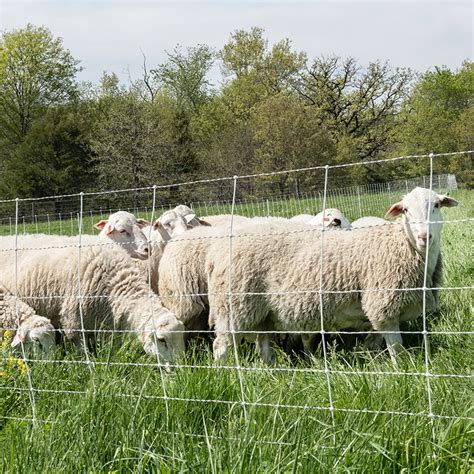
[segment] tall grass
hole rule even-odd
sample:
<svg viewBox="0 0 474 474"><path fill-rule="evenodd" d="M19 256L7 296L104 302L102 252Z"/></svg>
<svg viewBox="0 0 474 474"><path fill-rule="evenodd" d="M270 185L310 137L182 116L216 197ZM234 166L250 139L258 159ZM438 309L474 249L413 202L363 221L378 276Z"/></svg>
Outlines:
<svg viewBox="0 0 474 474"><path fill-rule="evenodd" d="M214 364L209 342L196 341L178 366L168 373L160 369L153 357L144 355L136 341L127 339L117 350L106 336L100 338L91 365L69 348L60 348L50 361L33 360L28 363L35 398L36 418L33 423L28 380L20 369L4 370L10 356L7 348L0 349L0 472L7 472L315 472L469 472L472 468L473 438L472 408L474 385L470 377L474 355L473 335L458 333L473 330L473 305L472 290L441 291L441 311L428 320L429 330L430 376L429 380L434 417L428 417L428 381L425 373L423 341L420 334L404 335L406 347L395 369L385 353L365 351L360 345L341 344L338 337L331 340L328 347L329 374L334 412L332 417L321 349L308 359L296 358L279 351L275 367L268 368L256 358L251 346L239 347L243 394L232 358L222 367ZM443 253L445 259L445 286L471 286L474 278L474 226L472 222L444 224ZM474 216L474 193L465 191L454 194L462 205L444 212L447 220ZM272 214L285 215L294 211L288 203L275 203ZM404 329L421 330L419 321ZM383 210L374 206L372 214L380 215Z"/></svg>

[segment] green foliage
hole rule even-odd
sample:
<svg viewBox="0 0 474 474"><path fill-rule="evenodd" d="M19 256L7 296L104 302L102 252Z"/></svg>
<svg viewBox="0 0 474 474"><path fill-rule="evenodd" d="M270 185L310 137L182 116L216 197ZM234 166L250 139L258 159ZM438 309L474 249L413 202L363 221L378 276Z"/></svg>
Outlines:
<svg viewBox="0 0 474 474"><path fill-rule="evenodd" d="M157 68L150 71L156 82L163 84L166 90L176 99L178 106L184 110L196 110L207 100L210 94L210 84L206 76L213 64L214 60L214 52L206 45L197 45L199 46L187 48L185 53L183 53L181 47L177 46L172 53L167 53L168 57L168 62L160 65Z"/></svg>
<svg viewBox="0 0 474 474"><path fill-rule="evenodd" d="M87 108L80 105L71 104L58 106L50 109L33 123L23 140L4 163L3 179L0 183L0 191L2 195L10 197L25 196L39 197L46 195L64 194L65 188L70 192L77 192L89 189L92 174L91 163L92 159L89 144L91 129L90 117Z"/></svg>
<svg viewBox="0 0 474 474"><path fill-rule="evenodd" d="M326 164L347 163L403 154L449 151L473 148L473 64L467 61L457 72L442 67L426 73L415 82L410 70L393 68L387 63L376 61L363 68L354 58L318 57L309 61L305 53L294 50L288 38L270 44L261 28L234 31L220 51L216 52L206 45L184 48L177 46L163 64L148 66L144 53L142 77L122 85L115 73L104 73L98 85L76 83L79 64L47 28L28 25L23 29L2 33L0 44L0 190L4 196L40 196L75 192L79 189L135 187L213 177L255 173ZM376 166L332 170L330 180L344 179L345 184L383 181L428 173L427 163ZM282 175L258 191L248 183L239 188L239 198L261 195L277 186L280 193L300 188L314 190L317 184L310 175L294 183ZM452 172L463 186L472 186L474 177L471 156L435 160L435 172ZM218 184L205 192L190 189L186 195L173 191L174 199L211 199L225 192ZM225 78L219 89L211 85L208 74L218 60Z"/></svg>
<svg viewBox="0 0 474 474"><path fill-rule="evenodd" d="M49 106L62 103L74 97L77 90L75 76L79 70L78 63L64 47L60 38L54 38L49 30L44 27L38 27L28 24L25 28L3 33L0 39L0 122L2 135L10 141L17 143L26 135L33 121Z"/></svg>
<svg viewBox="0 0 474 474"><path fill-rule="evenodd" d="M398 138L401 143L399 150L403 153L417 153L431 151L438 153L464 149L473 149L474 141L473 113L474 107L474 63L466 61L458 71L452 71L445 67L439 67L422 75L405 104L401 115L404 125L400 129ZM469 157L464 161L438 160L437 169L456 173L463 184L470 187L474 186L472 159Z"/></svg>

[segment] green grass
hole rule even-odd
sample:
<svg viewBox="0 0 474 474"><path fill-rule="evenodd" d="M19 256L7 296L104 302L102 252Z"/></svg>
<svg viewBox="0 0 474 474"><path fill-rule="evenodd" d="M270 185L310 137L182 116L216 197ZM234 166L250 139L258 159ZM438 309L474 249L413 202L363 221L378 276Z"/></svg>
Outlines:
<svg viewBox="0 0 474 474"><path fill-rule="evenodd" d="M170 373L160 371L154 358L142 354L137 341L128 341L116 351L105 338L99 341L96 353L90 356L94 366L88 367L84 359L68 349L59 349L52 362L37 361L29 363L34 390L37 423L12 419L33 417L27 379L17 367L0 377L0 472L288 472L472 472L474 439L472 417L474 385L471 378L429 377L434 419L428 417L428 389L421 335L405 335L406 351L400 356L398 369L394 369L385 353L369 353L359 348L345 348L334 341L329 345L330 384L335 413L331 416L324 362L320 350L309 360L292 358L280 351L276 367L287 370L269 370L254 356L251 346L239 348L245 405L241 405L242 395L237 370L213 366L209 344L196 342L181 363L187 367L174 368ZM470 286L474 278L474 222L445 224L443 232L443 253L446 264L444 286ZM434 334L429 336L431 374L471 375L474 357L473 334ZM429 331L473 331L473 290L441 292L441 312L429 319ZM462 203L459 207L445 211L445 220L474 216L474 192L462 191L452 194ZM277 215L293 214L293 202L274 203L271 213ZM0 373L7 363L8 351L0 351ZM316 205L309 200L299 204L299 213ZM381 215L380 201L374 201L372 214ZM408 329L421 329L421 320ZM250 214L242 207L235 212ZM367 197L363 206L372 205Z"/></svg>

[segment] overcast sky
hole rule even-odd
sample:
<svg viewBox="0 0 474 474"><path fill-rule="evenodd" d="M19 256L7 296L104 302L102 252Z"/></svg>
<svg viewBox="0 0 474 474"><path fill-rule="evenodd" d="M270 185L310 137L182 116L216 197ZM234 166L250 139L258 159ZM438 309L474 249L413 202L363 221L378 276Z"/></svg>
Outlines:
<svg viewBox="0 0 474 474"><path fill-rule="evenodd" d="M95 0L0 0L0 26L2 30L24 27L28 22L38 25L46 25L54 35L62 37L65 45L80 62L84 69L80 74L80 79L97 82L104 70L117 72L122 80L126 80L128 68L134 77L139 76L142 59L140 49L144 51L151 67L166 60L165 50L171 51L177 43L188 46L205 43L217 49L221 48L233 30L256 26L263 27L270 43L286 37L292 40L293 48L307 52L309 57L333 54L356 57L362 64L378 59L390 61L392 65L410 67L418 71L424 71L435 65L446 65L451 68L458 68L464 59L472 59L473 45L473 5L471 1L340 1L336 0L320 1L229 1ZM220 77L216 68L212 74L214 82Z"/></svg>

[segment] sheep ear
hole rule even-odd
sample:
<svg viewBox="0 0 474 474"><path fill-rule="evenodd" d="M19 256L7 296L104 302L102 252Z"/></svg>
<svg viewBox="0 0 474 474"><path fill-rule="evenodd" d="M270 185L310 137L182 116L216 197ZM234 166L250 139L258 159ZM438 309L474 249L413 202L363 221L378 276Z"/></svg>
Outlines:
<svg viewBox="0 0 474 474"><path fill-rule="evenodd" d="M137 223L139 227L139 228L143 228L149 225L150 225L149 221L139 218L141 219L137 219Z"/></svg>
<svg viewBox="0 0 474 474"><path fill-rule="evenodd" d="M197 216L194 214L187 214L184 218L187 224L188 224Z"/></svg>
<svg viewBox="0 0 474 474"><path fill-rule="evenodd" d="M115 228L114 229L114 225L109 222L105 227L105 230L107 235L111 235L113 232Z"/></svg>
<svg viewBox="0 0 474 474"><path fill-rule="evenodd" d="M458 205L458 201L446 195L438 195L438 197L440 200L440 206L445 207L454 207Z"/></svg>
<svg viewBox="0 0 474 474"><path fill-rule="evenodd" d="M102 230L107 223L109 221L105 220L101 220L93 225L97 229Z"/></svg>
<svg viewBox="0 0 474 474"><path fill-rule="evenodd" d="M403 205L401 201L400 202L393 204L386 213L384 217L386 218L395 217L401 214L403 210Z"/></svg>
<svg viewBox="0 0 474 474"><path fill-rule="evenodd" d="M153 229L155 230L159 230L157 229L163 228L163 226L161 222L160 222L158 218L153 224Z"/></svg>

